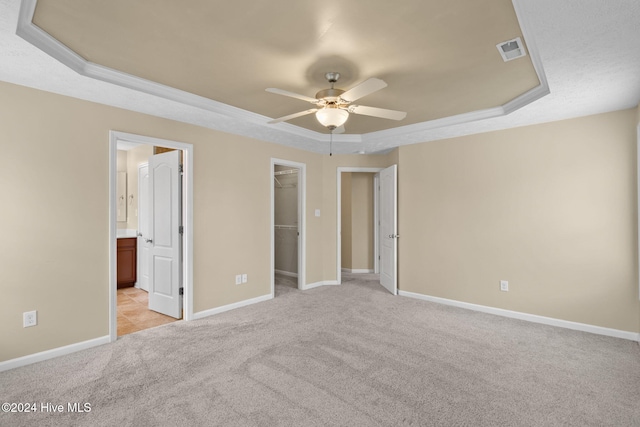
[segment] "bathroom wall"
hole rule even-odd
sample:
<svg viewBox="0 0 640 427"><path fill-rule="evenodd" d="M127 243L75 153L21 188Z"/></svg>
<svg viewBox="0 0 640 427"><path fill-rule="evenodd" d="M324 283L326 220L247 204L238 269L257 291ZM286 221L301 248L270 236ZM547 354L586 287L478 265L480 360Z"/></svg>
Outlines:
<svg viewBox="0 0 640 427"><path fill-rule="evenodd" d="M139 200L138 195L138 168L140 164L147 163L150 156L153 155L153 146L149 145L141 145L127 151L128 190L128 219L126 228L133 230L138 230L138 204Z"/></svg>
<svg viewBox="0 0 640 427"><path fill-rule="evenodd" d="M127 151L123 150L117 150L116 165L116 169L119 174L125 173L126 175L125 181L128 181L128 156ZM127 221L116 221L117 229L127 229ZM121 203L125 206L121 206L122 209L127 209L126 202L127 204L126 196L125 194L125 199L121 201L117 203Z"/></svg>

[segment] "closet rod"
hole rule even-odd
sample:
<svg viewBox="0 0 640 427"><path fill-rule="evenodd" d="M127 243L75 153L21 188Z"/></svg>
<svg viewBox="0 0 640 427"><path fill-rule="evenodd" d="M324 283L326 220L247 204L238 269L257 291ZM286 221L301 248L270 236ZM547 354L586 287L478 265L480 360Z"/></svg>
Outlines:
<svg viewBox="0 0 640 427"><path fill-rule="evenodd" d="M274 175L282 175L289 174L298 173L298 169L289 169L291 170L286 170L278 171L274 172Z"/></svg>

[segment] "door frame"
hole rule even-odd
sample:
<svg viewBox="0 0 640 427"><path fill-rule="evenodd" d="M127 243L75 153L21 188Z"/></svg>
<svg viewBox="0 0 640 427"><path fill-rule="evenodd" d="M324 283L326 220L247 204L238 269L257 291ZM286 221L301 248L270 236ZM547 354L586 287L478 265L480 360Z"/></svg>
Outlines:
<svg viewBox="0 0 640 427"><path fill-rule="evenodd" d="M336 239L337 245L336 254L337 252L336 265L336 280L338 284L341 284L342 273L341 268L341 215L342 211L341 196L341 174L344 172L367 173L374 173L374 231L374 273L379 274L379 190L379 173L385 168L361 167L337 167L337 216Z"/></svg>
<svg viewBox="0 0 640 427"><path fill-rule="evenodd" d="M109 331L110 343L117 340L117 243L116 200L117 141L158 146L182 150L183 154L183 195L182 204L184 235L183 233L183 261L182 278L184 291L183 300L183 320L188 321L193 320L193 184L193 145L186 143L111 130L109 134Z"/></svg>
<svg viewBox="0 0 640 427"><path fill-rule="evenodd" d="M306 283L306 183L306 164L292 161L275 158L271 158L270 174L269 179L271 199L270 212L270 236L271 240L270 249L270 267L271 297L275 297L275 190L273 182L276 165L284 166L298 169L298 228L299 232L298 245L298 289L304 290Z"/></svg>
<svg viewBox="0 0 640 427"><path fill-rule="evenodd" d="M141 264L141 258L139 254L139 249L141 245L142 238L140 235L140 231L138 228L137 240L138 238L138 249L136 259L137 257L137 269L136 267L137 274L136 287L145 291L149 291L149 285L148 281L146 284L147 289L144 289L140 283L140 272L142 271ZM148 173L149 162L145 162L138 165L138 204L137 202L138 209L138 213L142 212L141 205L142 207L140 194L142 194L141 187L141 170L146 167Z"/></svg>

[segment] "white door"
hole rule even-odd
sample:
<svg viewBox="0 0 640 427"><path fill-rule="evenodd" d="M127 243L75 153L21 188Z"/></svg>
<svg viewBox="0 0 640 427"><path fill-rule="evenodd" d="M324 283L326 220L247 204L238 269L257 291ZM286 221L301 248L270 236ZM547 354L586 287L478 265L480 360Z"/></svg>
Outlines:
<svg viewBox="0 0 640 427"><path fill-rule="evenodd" d="M380 172L380 270L380 284L393 294L397 296L397 239L399 236L397 234L397 165L385 169Z"/></svg>
<svg viewBox="0 0 640 427"><path fill-rule="evenodd" d="M150 237L149 218L149 164L140 164L138 170L138 228L137 251L137 281L138 287L148 292L149 290L149 279L150 243L145 242Z"/></svg>
<svg viewBox="0 0 640 427"><path fill-rule="evenodd" d="M182 318L182 298L180 294L181 280L181 234L179 228L181 224L181 185L179 159L179 151L175 150L150 157L149 174L149 237L145 239L150 243L149 270L149 309L156 311L175 318Z"/></svg>

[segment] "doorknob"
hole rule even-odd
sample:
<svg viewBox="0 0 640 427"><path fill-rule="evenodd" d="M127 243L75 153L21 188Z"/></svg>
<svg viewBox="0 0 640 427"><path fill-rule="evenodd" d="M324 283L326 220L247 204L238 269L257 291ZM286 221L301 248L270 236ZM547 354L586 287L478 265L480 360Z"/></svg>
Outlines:
<svg viewBox="0 0 640 427"><path fill-rule="evenodd" d="M145 239L146 243L151 243L154 241L151 239Z"/></svg>

